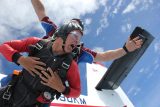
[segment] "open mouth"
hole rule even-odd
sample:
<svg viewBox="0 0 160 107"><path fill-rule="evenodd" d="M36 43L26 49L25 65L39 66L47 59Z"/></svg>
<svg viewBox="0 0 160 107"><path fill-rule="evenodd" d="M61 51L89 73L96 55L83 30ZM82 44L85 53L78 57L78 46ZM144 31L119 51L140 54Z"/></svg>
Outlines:
<svg viewBox="0 0 160 107"><path fill-rule="evenodd" d="M70 45L73 50L75 47L75 46L76 45L72 44Z"/></svg>

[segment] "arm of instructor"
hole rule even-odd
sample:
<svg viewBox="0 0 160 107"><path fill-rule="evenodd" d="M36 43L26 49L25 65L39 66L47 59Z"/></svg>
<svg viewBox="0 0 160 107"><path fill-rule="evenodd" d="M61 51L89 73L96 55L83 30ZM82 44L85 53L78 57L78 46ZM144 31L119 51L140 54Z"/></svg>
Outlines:
<svg viewBox="0 0 160 107"><path fill-rule="evenodd" d="M33 7L40 21L46 16L46 14L44 6L41 1L42 0L31 0Z"/></svg>
<svg viewBox="0 0 160 107"><path fill-rule="evenodd" d="M112 60L117 59L125 55L126 54L127 54L125 50L122 48L117 48L119 49L104 51L106 52L97 52L97 54L94 60L97 61L108 61ZM135 51L136 49L141 48L142 43L143 45L142 39L139 39L139 37L135 37L135 38L131 40L130 37L128 40L125 45L125 46L129 52Z"/></svg>

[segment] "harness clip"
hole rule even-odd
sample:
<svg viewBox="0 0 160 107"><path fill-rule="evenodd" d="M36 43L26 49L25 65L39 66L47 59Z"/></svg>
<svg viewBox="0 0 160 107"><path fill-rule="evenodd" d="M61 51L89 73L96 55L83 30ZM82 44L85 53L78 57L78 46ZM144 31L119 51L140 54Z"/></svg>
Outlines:
<svg viewBox="0 0 160 107"><path fill-rule="evenodd" d="M9 90L12 86L13 85L8 85L8 88L6 92L4 93L2 98L6 100L9 100L11 96L11 92L10 94Z"/></svg>
<svg viewBox="0 0 160 107"><path fill-rule="evenodd" d="M38 43L37 42L36 47L39 51L40 50L43 48L43 45L42 45Z"/></svg>
<svg viewBox="0 0 160 107"><path fill-rule="evenodd" d="M63 62L62 65L63 68L68 69L69 69L70 64L69 66L67 63Z"/></svg>

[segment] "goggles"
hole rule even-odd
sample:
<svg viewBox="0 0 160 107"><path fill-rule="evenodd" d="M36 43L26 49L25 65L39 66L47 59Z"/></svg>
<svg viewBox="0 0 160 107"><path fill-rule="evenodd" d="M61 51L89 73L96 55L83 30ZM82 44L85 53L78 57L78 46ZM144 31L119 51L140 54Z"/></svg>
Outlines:
<svg viewBox="0 0 160 107"><path fill-rule="evenodd" d="M80 42L80 40L82 36L82 34L78 31L72 31L69 33L70 35L71 36L75 38L76 38L76 40Z"/></svg>

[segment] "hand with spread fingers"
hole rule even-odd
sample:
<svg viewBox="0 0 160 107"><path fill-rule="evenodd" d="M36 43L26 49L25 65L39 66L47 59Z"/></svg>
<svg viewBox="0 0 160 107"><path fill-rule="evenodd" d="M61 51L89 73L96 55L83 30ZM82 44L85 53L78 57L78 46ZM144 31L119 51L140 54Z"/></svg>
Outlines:
<svg viewBox="0 0 160 107"><path fill-rule="evenodd" d="M19 64L23 67L33 76L36 76L34 74L40 75L40 72L38 71L45 71L46 69L42 66L46 66L46 64L40 61L39 62L40 58L34 57L27 57L21 56L18 61Z"/></svg>
<svg viewBox="0 0 160 107"><path fill-rule="evenodd" d="M58 91L59 92L63 92L65 89L65 87L62 82L56 71L52 71L51 68L49 68L46 70L50 73L44 72L46 71L41 71L41 73L45 76L40 75L41 80L42 79L41 83L44 85L48 86Z"/></svg>
<svg viewBox="0 0 160 107"><path fill-rule="evenodd" d="M129 37L129 39L126 43L125 46L129 52L132 52L136 50L137 49L141 48L142 44L143 44L143 40L138 37L135 37L135 38L131 40Z"/></svg>

